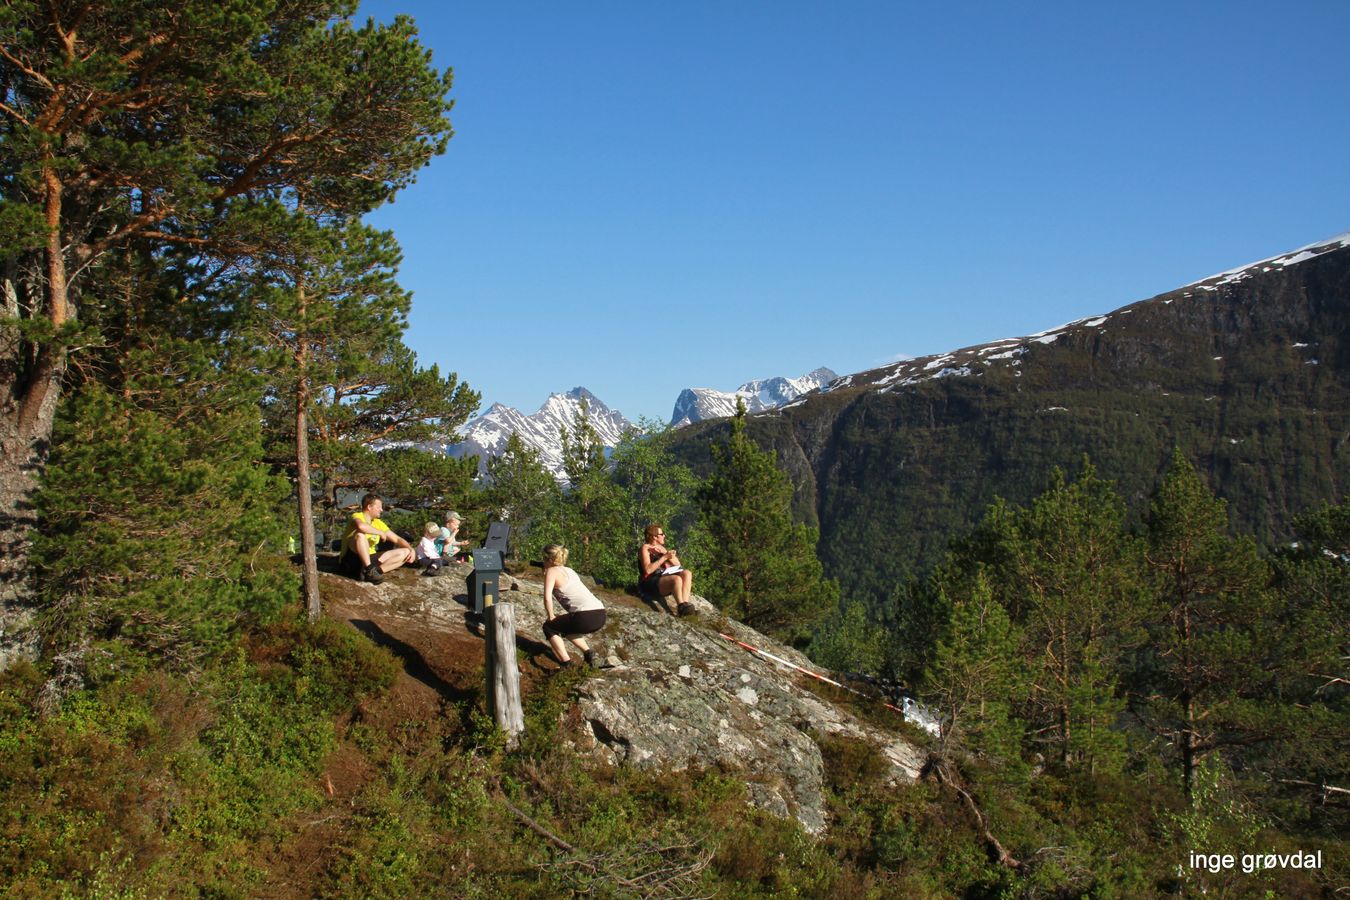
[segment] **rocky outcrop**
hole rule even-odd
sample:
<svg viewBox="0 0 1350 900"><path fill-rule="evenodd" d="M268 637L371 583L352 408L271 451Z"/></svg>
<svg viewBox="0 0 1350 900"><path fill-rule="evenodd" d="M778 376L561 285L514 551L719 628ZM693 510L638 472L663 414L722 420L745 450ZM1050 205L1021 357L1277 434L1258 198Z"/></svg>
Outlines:
<svg viewBox="0 0 1350 900"><path fill-rule="evenodd" d="M897 784L915 781L927 759L926 751L898 730L890 731L865 723L806 684L807 677L753 654L720 635L724 633L808 669L813 665L798 653L720 615L703 597L692 598L698 613L682 619L652 609L628 596L599 592L609 611L609 623L591 642L608 663L577 683L572 707L564 717L572 747L602 764L675 771L713 767L740 772L749 786L747 803L776 814L797 819L810 833L821 833L828 825L824 799L824 763L818 739L829 734L873 744L890 763L889 780ZM341 590L347 607L360 602L422 623L430 631L465 632L465 568L432 579L397 571L379 586L363 585L335 575L326 576L325 593ZM542 637L543 609L541 584L528 578L503 577L501 599L515 604L519 646L533 654L532 668L553 668Z"/></svg>

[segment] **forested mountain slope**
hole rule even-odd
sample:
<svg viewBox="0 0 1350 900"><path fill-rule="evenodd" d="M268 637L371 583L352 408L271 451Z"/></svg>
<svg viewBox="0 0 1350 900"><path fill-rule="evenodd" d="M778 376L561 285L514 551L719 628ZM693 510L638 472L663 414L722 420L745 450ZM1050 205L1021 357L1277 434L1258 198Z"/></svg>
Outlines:
<svg viewBox="0 0 1350 900"><path fill-rule="evenodd" d="M1055 466L1075 471L1086 454L1133 508L1152 489L1175 446L1190 457L1238 518L1233 527L1271 542L1287 539L1292 516L1341 497L1350 474L1350 345L1350 236L1342 236L1039 335L985 344L850 376L781 410L752 417L749 430L763 444L773 446L796 482L798 511L821 528L820 552L828 570L848 593L881 603L904 576L932 565L954 532L973 523L996 496L1021 504L1045 488ZM725 422L699 423L682 432L680 454L695 466L707 464L707 445L726 430Z"/></svg>

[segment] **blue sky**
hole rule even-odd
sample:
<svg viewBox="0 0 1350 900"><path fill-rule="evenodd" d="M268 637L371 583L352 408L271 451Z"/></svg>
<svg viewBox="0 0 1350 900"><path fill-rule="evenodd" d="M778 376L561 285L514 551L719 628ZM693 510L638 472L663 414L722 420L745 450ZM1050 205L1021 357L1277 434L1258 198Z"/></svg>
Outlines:
<svg viewBox="0 0 1350 900"><path fill-rule="evenodd" d="M707 2L455 3L367 0L357 18L412 14L437 67L455 69L454 139L414 185L369 220L395 232L405 252L400 281L415 293L407 340L422 361L457 373L484 396L531 413L552 393L583 384L624 415L667 419L682 387L730 388L753 378L799 375L822 364L844 374L919 355L1043 330L1157 294L1223 270L1350 230L1349 2L1101 3Z"/></svg>

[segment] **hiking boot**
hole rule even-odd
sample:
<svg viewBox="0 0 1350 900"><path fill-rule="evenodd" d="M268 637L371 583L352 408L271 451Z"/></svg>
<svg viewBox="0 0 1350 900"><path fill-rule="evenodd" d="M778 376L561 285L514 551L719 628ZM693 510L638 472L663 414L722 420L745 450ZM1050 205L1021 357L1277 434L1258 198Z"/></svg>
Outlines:
<svg viewBox="0 0 1350 900"><path fill-rule="evenodd" d="M365 581L374 584L379 584L383 581L384 575L378 563L372 562L364 571L363 576Z"/></svg>
<svg viewBox="0 0 1350 900"><path fill-rule="evenodd" d="M600 667L601 663L599 658L594 650L588 650L583 653L585 662L590 668L596 668Z"/></svg>
<svg viewBox="0 0 1350 900"><path fill-rule="evenodd" d="M694 606L691 602L685 602L679 604L677 608L677 616L684 617L695 614L696 610Z"/></svg>

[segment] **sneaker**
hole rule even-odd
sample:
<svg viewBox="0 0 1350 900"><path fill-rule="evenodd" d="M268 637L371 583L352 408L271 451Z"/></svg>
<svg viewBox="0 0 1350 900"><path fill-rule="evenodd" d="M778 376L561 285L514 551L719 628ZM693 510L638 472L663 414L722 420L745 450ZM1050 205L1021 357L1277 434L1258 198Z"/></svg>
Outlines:
<svg viewBox="0 0 1350 900"><path fill-rule="evenodd" d="M363 576L365 581L375 584L379 584L383 581L384 575L378 563L372 562L364 571Z"/></svg>

